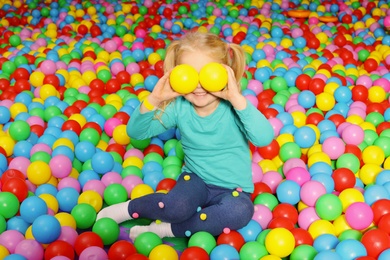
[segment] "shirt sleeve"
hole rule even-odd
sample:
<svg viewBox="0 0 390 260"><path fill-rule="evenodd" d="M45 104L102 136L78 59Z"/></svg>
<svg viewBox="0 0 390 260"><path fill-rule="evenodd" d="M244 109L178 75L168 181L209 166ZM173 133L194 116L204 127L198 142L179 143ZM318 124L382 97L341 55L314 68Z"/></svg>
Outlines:
<svg viewBox="0 0 390 260"><path fill-rule="evenodd" d="M247 105L245 109L241 110L235 110L241 124L241 127L249 141L254 145L259 147L269 145L272 141L275 136L274 131L272 126L265 116L256 108L249 102L247 100Z"/></svg>
<svg viewBox="0 0 390 260"><path fill-rule="evenodd" d="M142 140L156 136L176 126L176 120L174 108L173 102L167 106L164 112L160 111L152 111L141 114L140 109L141 104L139 104L132 114L126 128L127 133L130 137L138 140ZM161 118L156 118L156 113L162 113Z"/></svg>

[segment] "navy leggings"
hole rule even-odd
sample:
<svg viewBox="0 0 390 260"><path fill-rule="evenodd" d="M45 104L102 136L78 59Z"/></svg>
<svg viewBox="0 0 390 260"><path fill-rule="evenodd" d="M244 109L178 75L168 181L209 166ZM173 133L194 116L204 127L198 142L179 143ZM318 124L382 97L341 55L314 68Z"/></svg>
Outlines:
<svg viewBox="0 0 390 260"><path fill-rule="evenodd" d="M242 228L248 224L252 217L254 212L254 207L249 194L244 192L239 192L235 190L223 188L212 185L208 185L200 178L196 174L188 173L182 173L178 179L176 184L173 189L166 194L162 193L154 193L132 200L129 204L129 212L132 217L135 212L140 217L171 223L172 232L177 237L187 237L199 231L204 231L208 232L214 236L221 234L225 228L232 230L236 230Z"/></svg>

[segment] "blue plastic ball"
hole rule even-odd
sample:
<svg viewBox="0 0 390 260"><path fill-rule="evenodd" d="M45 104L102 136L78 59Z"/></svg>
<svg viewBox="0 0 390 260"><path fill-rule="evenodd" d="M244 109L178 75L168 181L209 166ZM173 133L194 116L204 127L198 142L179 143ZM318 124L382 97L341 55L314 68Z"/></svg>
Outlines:
<svg viewBox="0 0 390 260"><path fill-rule="evenodd" d="M210 260L215 260L234 259L238 259L240 258L239 254L236 249L232 246L227 244L220 244L222 245L218 245L211 251L210 256Z"/></svg>
<svg viewBox="0 0 390 260"><path fill-rule="evenodd" d="M336 247L335 251L344 259L356 259L363 256L367 256L367 251L363 244L360 241L352 239L348 239L341 241Z"/></svg>
<svg viewBox="0 0 390 260"><path fill-rule="evenodd" d="M75 146L75 150L74 153L77 159L81 161L81 162L85 162L92 158L96 151L96 147L90 142L86 141L81 141Z"/></svg>
<svg viewBox="0 0 390 260"><path fill-rule="evenodd" d="M75 189L70 187L67 187L60 190L59 190L56 196L59 206L59 208L61 211L70 213L74 206L77 205L79 196L79 192Z"/></svg>
<svg viewBox="0 0 390 260"><path fill-rule="evenodd" d="M314 145L314 144L316 140L316 134L314 130L311 127L307 126L302 126L295 131L293 137L294 135L294 141L302 148L308 148Z"/></svg>
<svg viewBox="0 0 390 260"><path fill-rule="evenodd" d="M37 241L41 243L46 244L53 242L60 236L61 232L61 227L60 223L54 216L48 215L43 215L36 218L32 224L32 233L34 237Z"/></svg>
<svg viewBox="0 0 390 260"><path fill-rule="evenodd" d="M319 252L324 251L335 249L339 242L339 240L335 235L329 234L321 234L315 239L313 243L313 247Z"/></svg>
<svg viewBox="0 0 390 260"><path fill-rule="evenodd" d="M302 92L298 94L298 104L307 109L308 108L310 108L314 106L316 102L316 97L314 93L312 91L308 90L303 90Z"/></svg>
<svg viewBox="0 0 390 260"><path fill-rule="evenodd" d="M300 200L300 188L299 184L291 180L285 180L279 184L276 190L276 194L278 199L281 203L287 203L291 205L293 205L297 204Z"/></svg>
<svg viewBox="0 0 390 260"><path fill-rule="evenodd" d="M30 196L23 200L20 206L20 215L23 219L25 221L28 223L33 223L35 219L42 215L47 214L48 210L48 208L45 201L42 199L36 196Z"/></svg>
<svg viewBox="0 0 390 260"><path fill-rule="evenodd" d="M250 220L250 221L246 226L242 228L237 230L242 236L244 238L245 242L254 241L255 241L257 237L260 233L262 230L262 228L259 223L254 220Z"/></svg>
<svg viewBox="0 0 390 260"><path fill-rule="evenodd" d="M110 153L101 151L103 152L98 152L93 155L91 159L91 164L94 171L100 174L104 174L112 170L114 166L114 159L112 155Z"/></svg>

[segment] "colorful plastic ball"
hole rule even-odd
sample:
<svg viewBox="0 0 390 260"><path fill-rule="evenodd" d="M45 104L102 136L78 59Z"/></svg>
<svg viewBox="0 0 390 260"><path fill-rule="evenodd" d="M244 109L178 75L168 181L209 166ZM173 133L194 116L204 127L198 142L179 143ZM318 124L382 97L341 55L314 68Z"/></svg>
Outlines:
<svg viewBox="0 0 390 260"><path fill-rule="evenodd" d="M334 180L334 188L335 190L340 192L348 188L352 188L355 186L356 182L356 177L355 175L350 169L346 168L337 168L339 169L335 169L332 175L332 179Z"/></svg>
<svg viewBox="0 0 390 260"><path fill-rule="evenodd" d="M35 219L42 215L43 215L47 214L48 210L48 208L44 200L40 198L37 196L30 196L23 201L20 206L20 214L24 221L28 223L33 223Z"/></svg>
<svg viewBox="0 0 390 260"><path fill-rule="evenodd" d="M228 81L228 74L225 68L220 64L215 62L211 62L202 67L202 68L199 73L199 81L203 88L208 91L211 92L221 91L227 85Z"/></svg>
<svg viewBox="0 0 390 260"><path fill-rule="evenodd" d="M128 194L125 188L120 184L119 184L114 183L107 186L104 192L104 201L109 205L111 205L123 202L127 200L128 198Z"/></svg>
<svg viewBox="0 0 390 260"><path fill-rule="evenodd" d="M284 228L275 228L270 231L267 235L265 239L265 246L268 252L273 255L281 257L286 257L290 255L294 249L295 245L295 241L294 237L290 231Z"/></svg>
<svg viewBox="0 0 390 260"><path fill-rule="evenodd" d="M223 244L221 245L217 245L212 251L210 255L210 259L212 260L233 258L234 259L239 259L239 254L237 250L233 247L229 245Z"/></svg>
<svg viewBox="0 0 390 260"><path fill-rule="evenodd" d="M140 253L143 255L148 256L153 249L154 248L159 245L163 243L162 242L161 238L156 235L155 233L150 232L146 232L141 234L136 238L134 242L134 246L136 247L138 253Z"/></svg>
<svg viewBox="0 0 390 260"><path fill-rule="evenodd" d="M71 215L72 215L76 222L77 227L81 229L86 229L92 227L96 219L97 214L94 208L90 204L82 203L83 204L79 204L75 205L71 211Z"/></svg>
<svg viewBox="0 0 390 260"><path fill-rule="evenodd" d="M104 245L110 245L114 243L118 239L119 235L119 227L117 223L112 219L108 218L103 218L96 221L92 228L92 231L99 235L102 239Z"/></svg>
<svg viewBox="0 0 390 260"><path fill-rule="evenodd" d="M192 92L195 90L199 83L199 76L197 71L191 66L187 64L180 64L175 67L171 72L170 77L170 84L173 90L179 93L183 94L187 94Z"/></svg>
<svg viewBox="0 0 390 260"><path fill-rule="evenodd" d="M296 182L289 180L285 180L279 184L276 190L276 194L278 199L281 203L287 203L291 205L293 205L297 204L300 200L300 186Z"/></svg>
<svg viewBox="0 0 390 260"><path fill-rule="evenodd" d="M372 229L367 231L362 235L361 242L365 247L367 251L367 255L373 257L377 259L380 254L380 253L389 248L390 239L388 235L385 231L378 229Z"/></svg>
<svg viewBox="0 0 390 260"><path fill-rule="evenodd" d="M76 252L77 255L79 255L87 248L95 246L102 248L104 247L103 242L100 236L97 234L91 231L84 231L86 232L82 232L76 239L74 244L74 248Z"/></svg>
<svg viewBox="0 0 390 260"><path fill-rule="evenodd" d="M346 220L351 227L358 230L362 230L368 227L372 224L374 216L373 212L370 206L367 204L363 202L356 202L354 203L353 203L346 209L345 214Z"/></svg>
<svg viewBox="0 0 390 260"><path fill-rule="evenodd" d="M50 165L52 175L57 178L61 178L61 179L66 177L69 176L72 171L72 162L67 156L63 155L57 155L52 157L49 163L49 167Z"/></svg>
<svg viewBox="0 0 390 260"><path fill-rule="evenodd" d="M60 240L56 240L48 245L45 251L44 255L45 259L52 259L56 256L62 256L66 257L70 259L74 259L75 255L75 253L72 245L65 241Z"/></svg>
<svg viewBox="0 0 390 260"><path fill-rule="evenodd" d="M329 157L329 158L333 160L339 158L345 151L345 145L344 141L340 138L338 137L332 136L330 137L325 139L322 145L322 149Z"/></svg>
<svg viewBox="0 0 390 260"><path fill-rule="evenodd" d="M96 246L92 246L83 250L79 256L79 260L98 259L108 259L108 257L107 253L103 248Z"/></svg>
<svg viewBox="0 0 390 260"><path fill-rule="evenodd" d="M255 241L257 236L259 235L262 230L262 228L259 223L252 219L251 219L247 225L242 228L237 230L241 235L244 238L245 242L251 241Z"/></svg>
<svg viewBox="0 0 390 260"><path fill-rule="evenodd" d="M90 142L86 141L84 141L76 144L75 149L75 157L82 162L88 161L88 160L92 158L96 151L96 147Z"/></svg>
<svg viewBox="0 0 390 260"><path fill-rule="evenodd" d="M308 181L302 185L300 192L302 202L309 206L314 206L318 198L326 193L326 190L322 183L315 181Z"/></svg>
<svg viewBox="0 0 390 260"><path fill-rule="evenodd" d="M92 169L96 172L100 174L104 174L112 170L114 166L114 160L111 154L107 152L97 152L92 156L91 161Z"/></svg>
<svg viewBox="0 0 390 260"><path fill-rule="evenodd" d="M133 199L137 198L150 194L154 193L154 190L149 185L145 184L140 184L136 186L135 186L132 191L130 195L130 198Z"/></svg>
<svg viewBox="0 0 390 260"><path fill-rule="evenodd" d="M243 237L239 232L232 230L232 231L224 233L218 236L217 241L217 245L225 244L229 245L233 247L239 252L241 248L245 243L245 241Z"/></svg>
<svg viewBox="0 0 390 260"><path fill-rule="evenodd" d="M180 259L183 260L210 260L209 255L203 248L195 246L191 246L193 247L189 247L185 248L180 256Z"/></svg>
<svg viewBox="0 0 390 260"><path fill-rule="evenodd" d="M257 241L251 241L246 243L245 243L239 253L240 255L240 259L245 259L252 260L259 259L263 259L264 256L268 255L268 253L266 248L264 245Z"/></svg>
<svg viewBox="0 0 390 260"><path fill-rule="evenodd" d="M320 196L316 202L315 206L318 216L322 219L332 221L334 220L342 214L342 204L340 200L336 195L332 194L325 194L321 196Z"/></svg>
<svg viewBox="0 0 390 260"><path fill-rule="evenodd" d="M10 218L14 216L15 216L18 211L19 207L19 202L17 197L13 193L3 191L5 192L0 192L0 215L1 215L6 219Z"/></svg>
<svg viewBox="0 0 390 260"><path fill-rule="evenodd" d="M149 255L149 259L152 260L178 260L179 258L178 254L174 248L170 246L165 244L160 244L162 245L158 245L152 249Z"/></svg>
<svg viewBox="0 0 390 260"><path fill-rule="evenodd" d="M314 259L314 258L317 254L317 252L315 248L309 245L298 245L293 251L290 256L290 259Z"/></svg>
<svg viewBox="0 0 390 260"><path fill-rule="evenodd" d="M48 164L42 161L34 161L28 166L27 171L27 177L30 182L36 185L40 185L48 182L52 176L51 171L51 170Z"/></svg>
<svg viewBox="0 0 390 260"><path fill-rule="evenodd" d="M358 259L361 257L367 256L367 251L363 244L359 241L351 239L345 239L347 240L340 241L340 243L336 246L335 251L337 253L344 259Z"/></svg>
<svg viewBox="0 0 390 260"><path fill-rule="evenodd" d="M19 178L12 178L2 183L2 192L10 192L14 194L17 197L19 202L22 202L28 195L28 187L25 180L23 180Z"/></svg>
<svg viewBox="0 0 390 260"><path fill-rule="evenodd" d="M25 121L19 120L15 120L17 121L12 122L9 128L9 133L12 138L16 141L26 140L30 135L31 130L29 124Z"/></svg>
<svg viewBox="0 0 390 260"><path fill-rule="evenodd" d="M108 258L111 259L126 260L128 256L132 255L136 253L137 253L136 249L134 245L128 241L122 240L118 240L120 241L117 241L111 245L108 251Z"/></svg>
<svg viewBox="0 0 390 260"><path fill-rule="evenodd" d="M358 125L357 125L352 124L346 127L345 127L341 134L343 141L347 144L359 145L364 139L364 130Z"/></svg>
<svg viewBox="0 0 390 260"><path fill-rule="evenodd" d="M300 228L292 228L294 229L290 230L294 237L295 241L295 246L304 245L308 245L312 246L314 241L310 234L307 230Z"/></svg>
<svg viewBox="0 0 390 260"><path fill-rule="evenodd" d="M37 217L32 224L32 233L35 239L39 242L45 244L51 243L58 239L61 233L61 227L59 222L54 216L48 215L42 215L38 217Z"/></svg>
<svg viewBox="0 0 390 260"><path fill-rule="evenodd" d="M196 246L201 248L205 250L208 254L210 254L212 250L216 245L216 239L209 233L204 231L200 231L195 233L193 233L188 242L188 247Z"/></svg>

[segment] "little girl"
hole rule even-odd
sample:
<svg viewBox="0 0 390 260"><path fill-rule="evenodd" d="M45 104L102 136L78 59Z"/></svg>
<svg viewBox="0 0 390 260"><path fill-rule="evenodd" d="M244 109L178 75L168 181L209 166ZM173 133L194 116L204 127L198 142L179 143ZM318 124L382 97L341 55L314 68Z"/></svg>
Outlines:
<svg viewBox="0 0 390 260"><path fill-rule="evenodd" d="M110 217L118 223L141 217L156 220L147 226L135 226L130 229L130 238L134 240L142 232L153 232L161 237L188 237L199 231L205 231L215 236L221 234L225 229L236 230L245 227L253 216L254 208L249 195L253 189L249 141L256 146L267 146L274 137L273 128L266 118L241 94L239 83L245 68L245 53L239 45L226 43L218 36L210 33L190 32L178 40L171 43L167 50L164 63L165 75L160 79L151 93L133 113L127 126L127 133L132 138L140 140L156 136L171 128L176 128L180 131L181 143L185 154L183 172L178 178L175 187L167 193L154 193L129 201L109 206L100 211L97 218ZM176 65L183 64L191 65L199 72L203 66L211 62L217 62L223 65L228 73L228 84L221 92L208 92L199 84L193 92L185 95L177 93L171 88L169 80L170 72Z"/></svg>

